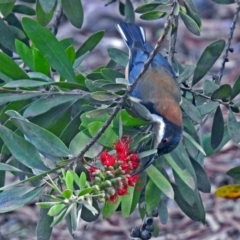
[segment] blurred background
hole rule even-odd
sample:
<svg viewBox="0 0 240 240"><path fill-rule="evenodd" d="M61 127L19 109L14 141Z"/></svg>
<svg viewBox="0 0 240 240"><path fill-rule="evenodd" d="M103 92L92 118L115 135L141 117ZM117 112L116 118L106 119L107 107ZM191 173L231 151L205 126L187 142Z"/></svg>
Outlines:
<svg viewBox="0 0 240 240"><path fill-rule="evenodd" d="M228 200L216 198L213 193L216 188L224 184L233 183L225 174L227 170L236 166L240 165L240 155L239 146L230 142L218 153L205 159L205 167L212 185L212 194L202 194L203 200L207 214L206 216L207 224L205 225L200 223L194 222L184 215L173 200L168 202L169 208L169 219L167 225L162 225L158 222L160 230L157 240L240 240L240 200ZM83 63L85 71L87 71L106 64L109 60L106 48L113 47L127 50L116 30L115 24L125 19L119 13L117 2L105 6L109 1L103 0L99 1L95 0L82 0L85 16L85 20L81 30L76 29L68 22L63 15L57 36L60 39L70 37L74 38L76 49L91 35L97 31L105 30L105 36L89 56L87 56ZM237 4L225 5L220 5L208 0L194 0L200 14L202 21L202 29L200 37L195 36L188 31L180 20L179 22L178 35L176 49L176 58L182 64L195 64L203 51L210 43L218 39L222 39L227 40L233 17ZM76 239L87 240L106 240L110 239L115 240L125 240L129 239L129 233L132 227L141 226L142 222L138 213L136 211L129 219L123 219L120 213L115 213L110 219L103 219L99 218L96 222L89 224L82 221L76 234ZM35 240L35 229L37 221L38 208L33 204L12 212L0 215L0 224L1 240ZM222 82L232 84L240 73L240 18L239 18L235 29L232 45L234 52L229 54L229 62L227 62ZM163 20L147 21L140 20L136 13L136 23L145 28L148 41L154 45L160 35L162 28L164 24ZM53 228L52 240L64 240L71 239L66 226L63 223ZM218 74L222 61L221 57L211 70L211 74L205 78L211 80L213 74ZM208 119L199 130L199 134L209 132L211 128L212 119ZM168 47L167 39L162 46L161 52L165 55ZM135 7L139 6L143 1L132 1ZM224 113L227 114L227 108Z"/></svg>

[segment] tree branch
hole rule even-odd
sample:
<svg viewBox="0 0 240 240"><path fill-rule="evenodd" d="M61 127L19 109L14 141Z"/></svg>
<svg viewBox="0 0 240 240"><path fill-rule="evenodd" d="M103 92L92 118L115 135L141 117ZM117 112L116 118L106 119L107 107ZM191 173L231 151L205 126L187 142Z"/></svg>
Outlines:
<svg viewBox="0 0 240 240"><path fill-rule="evenodd" d="M175 50L176 42L177 38L178 22L179 15L175 15L173 19L173 25L174 23L175 30L174 34L171 36L169 46L169 51L168 60L170 64L171 66L174 60L174 55L176 51Z"/></svg>
<svg viewBox="0 0 240 240"><path fill-rule="evenodd" d="M82 158L87 151L94 145L110 124L114 118L121 109L123 105L124 102L132 91L133 91L141 77L142 77L147 70L152 61L154 57L158 52L159 49L169 30L171 22L174 16L174 10L176 6L176 3L173 3L173 5L171 11L165 24L164 25L164 30L157 42L156 45L150 55L143 67L140 73L137 77L133 84L131 86L125 93L122 97L118 102L115 108L109 117L107 121L106 121L98 132L92 139L84 148L78 155L77 157L73 157L67 167L67 168L71 168L77 160Z"/></svg>
<svg viewBox="0 0 240 240"><path fill-rule="evenodd" d="M63 9L61 3L57 6L57 8L55 18L54 17L53 24L51 30L54 35L57 35L59 26L60 24L61 18L63 13Z"/></svg>
<svg viewBox="0 0 240 240"><path fill-rule="evenodd" d="M219 76L217 82L219 84L222 78L225 67L226 62L228 62L228 54L229 52L233 52L233 49L231 47L231 43L233 36L236 25L236 24L240 10L240 2L238 2L238 6L234 15L232 23L230 30L230 32L228 36L227 46L225 52L219 73Z"/></svg>

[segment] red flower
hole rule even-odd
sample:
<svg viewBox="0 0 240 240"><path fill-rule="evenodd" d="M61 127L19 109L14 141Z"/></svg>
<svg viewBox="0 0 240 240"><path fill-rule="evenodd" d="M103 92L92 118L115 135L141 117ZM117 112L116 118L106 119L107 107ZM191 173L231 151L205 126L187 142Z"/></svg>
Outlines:
<svg viewBox="0 0 240 240"><path fill-rule="evenodd" d="M130 167L128 163L125 162L121 164L121 168L124 172L125 170L125 173L128 173L130 169Z"/></svg>
<svg viewBox="0 0 240 240"><path fill-rule="evenodd" d="M139 166L139 162L131 162L131 166L133 170L136 170Z"/></svg>
<svg viewBox="0 0 240 240"><path fill-rule="evenodd" d="M118 195L122 196L123 195L127 194L127 191L128 187L129 186L125 185L124 186L118 189L117 190Z"/></svg>
<svg viewBox="0 0 240 240"><path fill-rule="evenodd" d="M128 136L124 136L126 137L122 137L119 141L117 141L115 145L115 149L117 153L117 155L119 154L123 154L123 152L126 156L128 154L129 150L129 138Z"/></svg>
<svg viewBox="0 0 240 240"><path fill-rule="evenodd" d="M133 162L138 162L139 161L138 156L138 154L131 154L130 157L130 161Z"/></svg>
<svg viewBox="0 0 240 240"><path fill-rule="evenodd" d="M139 175L136 175L132 176L127 176L128 184L130 186L134 186L137 181L138 181Z"/></svg>
<svg viewBox="0 0 240 240"><path fill-rule="evenodd" d="M127 152L120 152L122 153L117 153L117 157L119 161L121 161L126 162L128 158Z"/></svg>
<svg viewBox="0 0 240 240"><path fill-rule="evenodd" d="M91 167L87 170L89 171L91 181L93 181L94 180L93 173L97 171L98 169L99 168Z"/></svg>
<svg viewBox="0 0 240 240"><path fill-rule="evenodd" d="M110 196L109 201L114 202L112 203L116 202L118 197L117 193L113 194L115 195Z"/></svg>
<svg viewBox="0 0 240 240"><path fill-rule="evenodd" d="M116 161L115 157L109 154L108 152L104 151L100 154L100 160L103 165L107 167L110 167L115 165Z"/></svg>

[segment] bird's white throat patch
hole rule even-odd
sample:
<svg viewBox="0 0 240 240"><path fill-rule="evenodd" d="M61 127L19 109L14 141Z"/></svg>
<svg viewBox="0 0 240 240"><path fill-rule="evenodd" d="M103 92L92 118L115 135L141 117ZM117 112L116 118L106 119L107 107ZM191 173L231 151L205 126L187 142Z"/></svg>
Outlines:
<svg viewBox="0 0 240 240"><path fill-rule="evenodd" d="M154 123L154 131L155 137L154 142L154 146L156 149L158 145L159 145L163 138L165 130L166 125L162 117L159 116L155 114L152 114L152 119Z"/></svg>

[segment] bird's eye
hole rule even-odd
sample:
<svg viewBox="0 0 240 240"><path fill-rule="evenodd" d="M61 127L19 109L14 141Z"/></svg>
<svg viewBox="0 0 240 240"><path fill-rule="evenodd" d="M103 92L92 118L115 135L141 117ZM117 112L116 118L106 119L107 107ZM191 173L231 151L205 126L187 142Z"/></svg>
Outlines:
<svg viewBox="0 0 240 240"><path fill-rule="evenodd" d="M167 138L163 138L162 141L164 144L168 143L169 141L169 139Z"/></svg>

